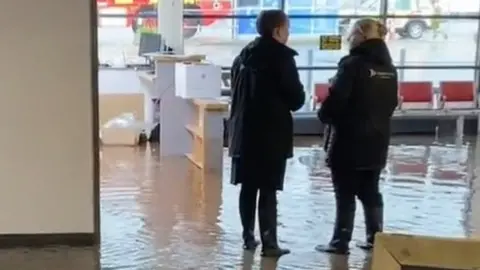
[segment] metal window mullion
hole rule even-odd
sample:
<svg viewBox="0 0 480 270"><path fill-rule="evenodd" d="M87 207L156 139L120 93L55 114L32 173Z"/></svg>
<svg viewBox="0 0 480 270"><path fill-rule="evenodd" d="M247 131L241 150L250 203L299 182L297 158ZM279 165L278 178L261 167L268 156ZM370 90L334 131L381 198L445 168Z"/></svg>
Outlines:
<svg viewBox="0 0 480 270"><path fill-rule="evenodd" d="M286 1L288 0L280 0L280 9L285 12L286 12Z"/></svg>
<svg viewBox="0 0 480 270"><path fill-rule="evenodd" d="M476 67L480 66L480 19L477 19L477 23L476 42L475 63ZM475 68L474 73L474 80L475 90L474 94L475 100L475 104L478 108L479 105L478 100L478 96L480 89L480 70ZM478 122L480 125L480 118ZM480 131L480 126L478 128ZM479 5L479 9L480 11L480 7Z"/></svg>
<svg viewBox="0 0 480 270"><path fill-rule="evenodd" d="M380 11L379 9L380 20L385 24L387 23L388 5L388 0L380 0Z"/></svg>

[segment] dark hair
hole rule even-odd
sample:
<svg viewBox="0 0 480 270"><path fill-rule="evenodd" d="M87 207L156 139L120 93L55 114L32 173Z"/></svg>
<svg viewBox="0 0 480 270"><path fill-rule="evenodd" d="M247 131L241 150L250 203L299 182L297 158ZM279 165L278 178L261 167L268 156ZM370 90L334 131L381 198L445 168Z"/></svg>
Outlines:
<svg viewBox="0 0 480 270"><path fill-rule="evenodd" d="M270 10L265 10L261 11L257 18L256 23L256 30L260 36L264 36L271 37L275 28L280 27L285 24L288 18L287 14L283 10L275 9Z"/></svg>

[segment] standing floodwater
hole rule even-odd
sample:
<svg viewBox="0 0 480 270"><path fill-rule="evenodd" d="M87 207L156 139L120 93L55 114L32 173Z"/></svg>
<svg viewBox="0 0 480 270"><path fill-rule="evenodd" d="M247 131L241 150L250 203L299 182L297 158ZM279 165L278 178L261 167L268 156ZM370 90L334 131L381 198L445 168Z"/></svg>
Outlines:
<svg viewBox="0 0 480 270"><path fill-rule="evenodd" d="M104 156L102 193L103 211L103 233L102 262L105 267L118 267L136 262L144 264L148 269L237 269L242 263L242 249L241 228L237 214L237 188L228 184L229 178L190 179L179 172L182 164L164 164L164 167L173 166L164 173L157 160L139 153L120 153L105 149ZM385 231L447 236L465 236L465 224L470 221L466 211L469 207L469 163L475 162L473 156L474 144L465 144L460 147L454 145L436 144L430 139L411 139L395 141L390 151L389 163L383 175L382 187L386 200ZM328 169L324 165L324 154L320 148L303 147L296 149L295 158L289 161L286 182L287 188L278 196L282 202L279 206L279 240L293 249L291 254L280 259L278 269L329 269L332 262L327 255L315 253L314 247L321 240L328 241L334 220L334 197ZM364 263L365 253L353 247L350 259L350 269L361 269ZM354 241L364 240L363 217L360 206L357 211ZM257 269L261 263L258 251L253 258L246 256L245 261L253 260L253 269ZM345 264L344 260L334 258L333 263L339 267ZM226 159L224 175L229 176L230 165ZM263 261L264 269L268 263L271 268L272 262ZM160 263L163 267L155 268Z"/></svg>
<svg viewBox="0 0 480 270"><path fill-rule="evenodd" d="M150 149L122 148L104 148L101 157L102 184L101 188L102 232L101 261L103 270L181 270L252 269L333 270L362 269L366 264L365 253L353 247L348 262L344 257L330 256L316 252L313 247L319 242L329 240L334 220L334 198L329 172L324 166L324 152L319 146L296 148L295 157L289 161L286 183L288 187L279 196L282 202L279 206L279 236L281 244L292 248L292 253L280 259L277 266L273 260L261 260L258 250L254 255L242 251L241 227L237 212L238 207L237 188L229 184L229 179L212 176L205 178L191 171L188 162L182 159L160 160L156 151ZM406 140L394 138L390 151L389 163L383 175L382 188L386 200L385 230L399 232L419 234L464 237L480 225L479 196L469 191L469 187L479 185L471 179L480 153L474 140L461 146L434 143L432 139L411 137ZM0 258L2 269L96 270L94 249L51 248L28 250L0 250ZM358 206L353 242L364 239L363 214ZM229 176L230 164L226 157L224 175ZM303 141L302 146L321 144L317 139L312 142Z"/></svg>

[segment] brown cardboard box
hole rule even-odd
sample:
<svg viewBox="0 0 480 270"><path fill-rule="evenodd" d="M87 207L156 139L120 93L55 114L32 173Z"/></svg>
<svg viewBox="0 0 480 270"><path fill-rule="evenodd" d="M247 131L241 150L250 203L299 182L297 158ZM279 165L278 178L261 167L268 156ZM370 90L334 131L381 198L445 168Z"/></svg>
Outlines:
<svg viewBox="0 0 480 270"><path fill-rule="evenodd" d="M136 94L129 93L127 94L99 94L99 123L101 127L110 120L124 113L132 113L138 121L144 121L145 117L144 116L144 94L140 93Z"/></svg>
<svg viewBox="0 0 480 270"><path fill-rule="evenodd" d="M480 269L480 241L472 239L445 238L408 235L379 233L375 238L375 245L373 253L372 270L471 270Z"/></svg>

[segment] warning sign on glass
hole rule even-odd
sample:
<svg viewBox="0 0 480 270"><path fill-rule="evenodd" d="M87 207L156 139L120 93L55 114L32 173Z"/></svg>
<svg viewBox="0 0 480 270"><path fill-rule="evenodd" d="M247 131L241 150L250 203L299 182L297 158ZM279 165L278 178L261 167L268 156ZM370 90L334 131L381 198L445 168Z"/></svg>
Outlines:
<svg viewBox="0 0 480 270"><path fill-rule="evenodd" d="M320 50L341 50L342 44L342 36L340 35L322 35L321 37L320 35L319 46Z"/></svg>

